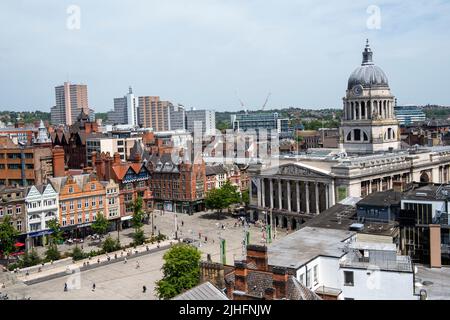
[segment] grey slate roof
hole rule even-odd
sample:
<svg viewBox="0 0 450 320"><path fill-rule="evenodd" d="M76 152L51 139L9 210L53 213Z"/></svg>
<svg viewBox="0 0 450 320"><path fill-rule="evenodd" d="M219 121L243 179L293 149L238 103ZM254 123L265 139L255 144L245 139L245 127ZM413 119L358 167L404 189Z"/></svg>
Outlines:
<svg viewBox="0 0 450 320"><path fill-rule="evenodd" d="M227 296L223 293L216 287L208 281L201 284L175 297L171 300L229 300Z"/></svg>

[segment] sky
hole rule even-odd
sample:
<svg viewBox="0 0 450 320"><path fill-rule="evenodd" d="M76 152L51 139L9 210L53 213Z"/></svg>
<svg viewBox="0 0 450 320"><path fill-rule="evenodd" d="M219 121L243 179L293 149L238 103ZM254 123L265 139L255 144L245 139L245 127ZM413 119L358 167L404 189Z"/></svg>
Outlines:
<svg viewBox="0 0 450 320"><path fill-rule="evenodd" d="M450 105L450 0L382 0L378 1L352 0L330 1L316 0L40 0L5 0L0 2L0 110L39 110L48 112L55 103L54 87L66 81L88 85L90 107L99 113L112 110L113 98L125 96L130 85L137 96L153 95L190 107L220 111L242 110L240 100L248 110L260 109L269 93L271 94L266 107L341 108L349 75L361 62L365 42L368 37L374 54L374 62L386 72L393 93L401 104L435 104Z"/></svg>

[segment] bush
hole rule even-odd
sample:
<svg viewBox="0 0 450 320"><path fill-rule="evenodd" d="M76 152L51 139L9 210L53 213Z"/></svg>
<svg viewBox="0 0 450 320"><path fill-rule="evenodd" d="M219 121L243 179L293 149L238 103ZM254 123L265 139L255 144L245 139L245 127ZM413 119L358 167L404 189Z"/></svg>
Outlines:
<svg viewBox="0 0 450 320"><path fill-rule="evenodd" d="M71 254L72 258L76 261L81 260L87 258L88 255L81 250L77 245L73 250Z"/></svg>
<svg viewBox="0 0 450 320"><path fill-rule="evenodd" d="M22 268L30 267L41 263L42 260L34 248L30 251L26 252L18 263L19 267Z"/></svg>
<svg viewBox="0 0 450 320"><path fill-rule="evenodd" d="M13 264L9 264L8 269L10 271L14 271L14 269L19 268L20 268L20 265L17 263L11 263Z"/></svg>
<svg viewBox="0 0 450 320"><path fill-rule="evenodd" d="M112 239L112 237L110 236L108 236L103 243L102 246L103 251L107 253L115 251L120 250L121 247L119 241L117 240Z"/></svg>
<svg viewBox="0 0 450 320"><path fill-rule="evenodd" d="M57 248L56 244L50 244L45 254L46 258L45 259L46 262L58 260L61 258L61 255Z"/></svg>
<svg viewBox="0 0 450 320"><path fill-rule="evenodd" d="M134 246L141 245L145 242L145 238L144 231L142 229L138 229L133 235L133 244Z"/></svg>

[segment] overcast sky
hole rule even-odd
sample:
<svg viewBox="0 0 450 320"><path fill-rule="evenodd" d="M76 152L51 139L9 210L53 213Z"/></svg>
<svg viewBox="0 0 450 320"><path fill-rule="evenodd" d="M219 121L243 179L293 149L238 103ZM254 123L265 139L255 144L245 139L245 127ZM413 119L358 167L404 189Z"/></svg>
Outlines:
<svg viewBox="0 0 450 320"><path fill-rule="evenodd" d="M450 1L428 0L403 1L399 0L382 1L348 0L337 1L307 0L160 0L41 0L37 1L3 0L0 5L0 109L49 111L54 104L54 87L67 80L88 85L90 106L100 113L112 109L113 98L123 96L131 84L136 95L158 95L163 99L190 107L214 109L220 111L241 109L238 95L250 110L261 107L268 93L272 93L267 107L340 107L349 75L361 62L361 53L368 37L374 52L374 60L388 75L391 88L399 104L423 104L432 103L450 105ZM71 4L80 8L79 30L75 12L66 13ZM377 19L377 14L372 5L379 6L381 19Z"/></svg>

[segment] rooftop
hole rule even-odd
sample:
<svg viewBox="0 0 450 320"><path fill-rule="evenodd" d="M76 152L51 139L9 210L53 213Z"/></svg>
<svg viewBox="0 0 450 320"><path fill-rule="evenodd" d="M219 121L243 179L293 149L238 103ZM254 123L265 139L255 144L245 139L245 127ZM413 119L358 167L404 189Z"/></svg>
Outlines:
<svg viewBox="0 0 450 320"><path fill-rule="evenodd" d="M386 190L388 191L376 192L371 194L367 196L356 204L359 206L367 206L388 207L394 205L400 205L402 193L392 190Z"/></svg>
<svg viewBox="0 0 450 320"><path fill-rule="evenodd" d="M229 300L225 294L212 284L208 281L201 284L173 298L172 300Z"/></svg>
<svg viewBox="0 0 450 320"><path fill-rule="evenodd" d="M345 253L343 249L345 241L353 237L357 233L346 230L342 230L306 227L295 232L276 242L268 248L269 265L284 267L292 269L298 269L303 265L319 256L342 257Z"/></svg>

